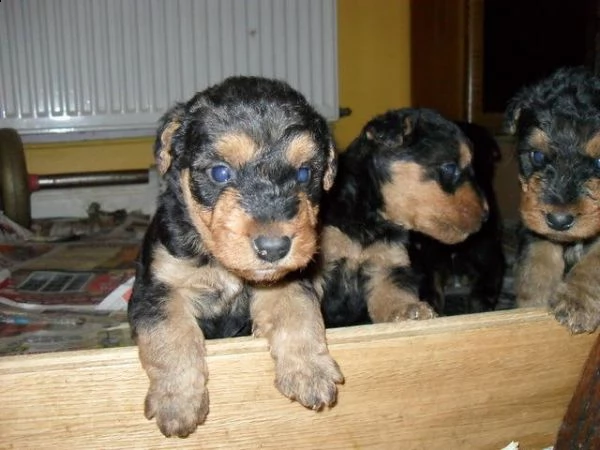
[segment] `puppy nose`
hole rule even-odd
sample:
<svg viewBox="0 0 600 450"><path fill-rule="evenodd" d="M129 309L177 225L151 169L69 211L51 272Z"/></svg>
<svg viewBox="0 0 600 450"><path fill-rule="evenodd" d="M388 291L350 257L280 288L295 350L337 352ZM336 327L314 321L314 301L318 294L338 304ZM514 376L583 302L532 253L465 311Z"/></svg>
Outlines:
<svg viewBox="0 0 600 450"><path fill-rule="evenodd" d="M575 219L572 214L564 213L547 213L545 218L548 225L551 228L558 231L563 231L567 230L573 226Z"/></svg>
<svg viewBox="0 0 600 450"><path fill-rule="evenodd" d="M281 259L288 254L291 247L291 240L288 236L275 237L261 236L254 239L253 243L256 253L260 259L270 262L274 262Z"/></svg>

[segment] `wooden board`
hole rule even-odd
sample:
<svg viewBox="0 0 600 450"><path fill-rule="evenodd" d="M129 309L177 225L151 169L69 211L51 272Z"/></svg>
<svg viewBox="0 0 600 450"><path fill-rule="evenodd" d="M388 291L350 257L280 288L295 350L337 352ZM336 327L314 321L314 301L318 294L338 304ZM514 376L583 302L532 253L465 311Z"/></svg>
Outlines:
<svg viewBox="0 0 600 450"><path fill-rule="evenodd" d="M273 386L273 367L264 340L248 338L213 341L208 344L209 354L211 409L207 422L187 439L163 438L153 422L145 420L141 411L148 380L140 366L135 348L96 350L0 358L0 448L68 448L103 449L252 448L367 449L501 449L512 440L520 441L522 450L539 449L552 444L596 335L572 336L543 311L534 309L442 318L420 323L387 324L331 330L328 335L331 351L343 369L347 382L340 389L338 404L330 410L314 413L282 397Z"/></svg>

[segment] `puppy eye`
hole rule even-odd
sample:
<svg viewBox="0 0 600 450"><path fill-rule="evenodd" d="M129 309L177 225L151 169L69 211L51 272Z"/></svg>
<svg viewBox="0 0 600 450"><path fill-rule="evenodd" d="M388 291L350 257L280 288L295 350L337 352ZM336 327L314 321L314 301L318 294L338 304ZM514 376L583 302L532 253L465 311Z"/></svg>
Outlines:
<svg viewBox="0 0 600 450"><path fill-rule="evenodd" d="M543 152L537 151L531 151L529 155L530 156L530 160L534 168L539 168L543 167L546 163L546 157Z"/></svg>
<svg viewBox="0 0 600 450"><path fill-rule="evenodd" d="M309 181L311 172L309 167L300 167L297 172L296 178L299 183L305 183Z"/></svg>
<svg viewBox="0 0 600 450"><path fill-rule="evenodd" d="M597 170L600 170L600 157L599 159L595 159L594 162L595 166Z"/></svg>
<svg viewBox="0 0 600 450"><path fill-rule="evenodd" d="M232 175L231 169L224 165L218 165L209 169L209 175L212 180L217 183L225 183L231 179Z"/></svg>
<svg viewBox="0 0 600 450"><path fill-rule="evenodd" d="M441 178L443 182L455 184L460 177L461 171L456 163L445 163L440 166L440 170Z"/></svg>

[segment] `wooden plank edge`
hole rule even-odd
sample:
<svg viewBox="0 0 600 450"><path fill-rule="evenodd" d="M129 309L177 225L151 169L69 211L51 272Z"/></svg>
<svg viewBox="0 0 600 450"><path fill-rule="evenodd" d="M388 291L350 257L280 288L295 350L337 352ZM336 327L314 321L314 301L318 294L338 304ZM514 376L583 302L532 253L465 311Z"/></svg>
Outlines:
<svg viewBox="0 0 600 450"><path fill-rule="evenodd" d="M550 327L562 328L543 308L525 308L523 309L491 312L438 318L425 321L409 321L398 323L389 323L340 328L326 330L329 348L358 343L366 339L372 341L399 338L410 338L463 331L520 325L535 322L547 322ZM70 351L0 357L0 374L24 372L38 369L51 370L55 367L61 367L66 363L80 362L87 367L105 365L108 361L112 364L130 364L132 360L137 361L137 348L132 346L128 347ZM240 337L207 341L207 356L251 353L268 351L267 340L250 337Z"/></svg>

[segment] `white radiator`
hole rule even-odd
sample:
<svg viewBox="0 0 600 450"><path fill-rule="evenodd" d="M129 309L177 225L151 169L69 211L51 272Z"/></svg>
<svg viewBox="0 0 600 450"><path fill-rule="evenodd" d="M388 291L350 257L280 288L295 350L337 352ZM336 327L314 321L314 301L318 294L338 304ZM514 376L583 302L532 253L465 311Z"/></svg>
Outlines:
<svg viewBox="0 0 600 450"><path fill-rule="evenodd" d="M336 0L0 0L0 126L17 128L23 135L45 135L58 133L107 132L121 134L154 129L157 119L173 102L188 99L194 93L233 74L258 75L283 79L302 92L319 111L332 121L338 117Z"/></svg>

